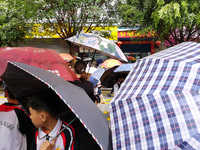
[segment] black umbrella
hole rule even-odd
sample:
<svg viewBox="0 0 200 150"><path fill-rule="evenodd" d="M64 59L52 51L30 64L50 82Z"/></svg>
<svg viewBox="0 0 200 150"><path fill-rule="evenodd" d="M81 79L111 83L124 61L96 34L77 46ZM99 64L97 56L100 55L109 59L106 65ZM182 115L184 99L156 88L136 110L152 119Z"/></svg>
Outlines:
<svg viewBox="0 0 200 150"><path fill-rule="evenodd" d="M113 71L119 66L114 66L114 67L107 69L102 75L100 79L101 83L101 85L102 85L108 88L112 88L115 83L115 75Z"/></svg>
<svg viewBox="0 0 200 150"><path fill-rule="evenodd" d="M115 73L114 70L120 66L114 66L114 67L107 69L102 75L100 79L101 83L101 85L102 85L108 88L112 88L116 82L118 77L121 77L126 78L126 77L128 74L128 72L119 72Z"/></svg>
<svg viewBox="0 0 200 150"><path fill-rule="evenodd" d="M101 148L102 149L112 149L110 130L108 124L107 120L105 116L96 106L90 99L83 89L72 84L66 81L60 77L52 73L37 67L15 62L9 62L5 72L1 77L12 91L16 98L19 98L29 96L35 93L43 90L48 88L53 90L60 98L59 105L59 113L63 113L74 114L66 120L73 120L74 117L77 117L80 122L82 126L84 126Z"/></svg>

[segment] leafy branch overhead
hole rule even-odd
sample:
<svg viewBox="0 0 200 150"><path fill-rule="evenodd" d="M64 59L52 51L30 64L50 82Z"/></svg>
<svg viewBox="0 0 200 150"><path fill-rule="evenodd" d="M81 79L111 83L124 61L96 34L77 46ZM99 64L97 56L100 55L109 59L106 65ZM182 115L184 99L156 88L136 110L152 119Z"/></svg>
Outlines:
<svg viewBox="0 0 200 150"><path fill-rule="evenodd" d="M9 34L12 31L17 34L11 36L20 36L15 38L17 40L23 40L24 35L28 35L32 37L43 37L46 35L52 36L53 35L57 35L63 40L67 38L77 34L84 30L87 32L91 32L93 30L97 27L106 27L113 26L113 23L119 21L115 19L115 8L112 1L108 0L33 0L4 0L6 1L1 0L1 16L1 35L6 38L6 40L10 37ZM8 31L2 29L7 24L13 28ZM2 45L11 45L9 44L16 40L12 39L11 39L12 42L6 42ZM4 28L8 30L10 28L6 27ZM11 16L13 13L16 17ZM9 14L10 20L7 19ZM30 29L31 25L32 27L30 31ZM16 24L16 26L13 25Z"/></svg>
<svg viewBox="0 0 200 150"><path fill-rule="evenodd" d="M14 4L13 5L11 1L4 0L6 1L0 1L0 45L1 47L6 46L17 46L19 41L24 41L23 37L26 35L30 28L26 25L25 12L24 10L20 9L20 7L11 7L16 4Z"/></svg>
<svg viewBox="0 0 200 150"><path fill-rule="evenodd" d="M127 0L126 3L122 2L119 8L120 13L121 12L122 22L122 26L140 26L143 30L148 29L153 29L159 36L161 40L167 40L171 45L175 45L184 41L195 40L199 39L200 33L200 11L199 13L200 5L200 0Z"/></svg>
<svg viewBox="0 0 200 150"><path fill-rule="evenodd" d="M111 7L112 9L111 4L109 0L63 0L59 1L55 0L37 0L39 1L34 1L34 5L38 8L35 19L39 22L43 24L44 29L48 27L52 29L52 31L56 32L63 40L74 35L81 32L83 29L87 32L90 32L91 29L95 26L95 27L100 26L108 26L112 24L113 22L112 18L110 17L112 14Z"/></svg>

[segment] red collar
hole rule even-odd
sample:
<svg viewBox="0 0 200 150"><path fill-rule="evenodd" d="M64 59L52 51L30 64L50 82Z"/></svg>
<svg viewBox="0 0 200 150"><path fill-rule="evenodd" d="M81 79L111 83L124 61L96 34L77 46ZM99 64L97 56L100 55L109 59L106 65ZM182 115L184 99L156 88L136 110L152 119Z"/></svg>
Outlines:
<svg viewBox="0 0 200 150"><path fill-rule="evenodd" d="M0 104L0 111L8 112L9 111L16 109L21 109L17 106L11 106L2 104L1 106Z"/></svg>

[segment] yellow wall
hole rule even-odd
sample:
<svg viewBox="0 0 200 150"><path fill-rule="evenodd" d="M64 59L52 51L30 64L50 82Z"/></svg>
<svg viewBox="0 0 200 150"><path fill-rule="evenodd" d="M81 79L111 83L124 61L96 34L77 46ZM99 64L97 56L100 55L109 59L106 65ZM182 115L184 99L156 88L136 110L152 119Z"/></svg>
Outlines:
<svg viewBox="0 0 200 150"><path fill-rule="evenodd" d="M50 27L45 28L45 29L44 31L41 24L34 24L34 27L32 32L31 35L28 35L24 37L27 38L60 38L60 37L54 30L49 28ZM113 27L94 27L91 29L98 32L105 31L109 32L111 36L107 39L113 40L116 40L116 42L118 37L117 36L118 32L117 28L118 30L117 26ZM86 31L87 29L87 27L84 27L83 30Z"/></svg>

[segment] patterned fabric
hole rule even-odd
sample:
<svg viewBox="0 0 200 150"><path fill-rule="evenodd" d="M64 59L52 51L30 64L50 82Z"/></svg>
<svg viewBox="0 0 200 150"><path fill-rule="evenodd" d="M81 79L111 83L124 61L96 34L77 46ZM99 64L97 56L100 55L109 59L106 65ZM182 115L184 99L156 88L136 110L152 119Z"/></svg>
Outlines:
<svg viewBox="0 0 200 150"><path fill-rule="evenodd" d="M185 149L181 147L199 146L199 139L196 137L196 145L191 144L200 130L200 96L199 92L200 88L200 44L193 42L184 42L184 43L177 45L150 56L144 58L137 61L121 86L118 93L111 102L110 109L111 128L112 132L113 149L132 150L132 149L141 150L176 149L174 148ZM189 143L183 142L191 138L188 142Z"/></svg>
<svg viewBox="0 0 200 150"><path fill-rule="evenodd" d="M172 150L199 150L200 148L200 133L197 133L190 138L180 144L175 148Z"/></svg>
<svg viewBox="0 0 200 150"><path fill-rule="evenodd" d="M126 57L120 48L112 41L94 34L88 33L81 33L66 39L67 40L75 44L80 46L85 47L91 50L96 51L99 53L101 53L110 57L122 60L126 62L128 62L127 58Z"/></svg>

